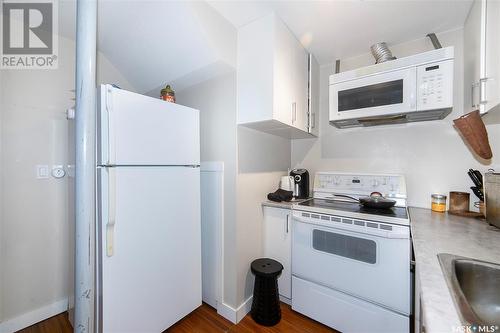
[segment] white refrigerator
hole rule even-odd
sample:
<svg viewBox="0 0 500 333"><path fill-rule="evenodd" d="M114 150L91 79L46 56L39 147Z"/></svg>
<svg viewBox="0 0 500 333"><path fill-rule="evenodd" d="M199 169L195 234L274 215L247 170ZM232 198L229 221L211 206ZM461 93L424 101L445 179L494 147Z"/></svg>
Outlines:
<svg viewBox="0 0 500 333"><path fill-rule="evenodd" d="M97 175L96 280L96 332L112 333L139 332L161 332L201 305L201 264L199 111L190 108L134 93L107 85L99 87L97 126Z"/></svg>

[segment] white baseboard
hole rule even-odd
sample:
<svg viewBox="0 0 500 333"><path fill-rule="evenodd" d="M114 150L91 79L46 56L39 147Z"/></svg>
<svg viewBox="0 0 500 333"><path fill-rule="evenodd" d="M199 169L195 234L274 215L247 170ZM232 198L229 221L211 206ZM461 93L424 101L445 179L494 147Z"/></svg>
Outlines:
<svg viewBox="0 0 500 333"><path fill-rule="evenodd" d="M253 296L251 296L236 309L224 303L220 303L217 309L217 313L233 323L236 324L239 322L250 312L252 304Z"/></svg>
<svg viewBox="0 0 500 333"><path fill-rule="evenodd" d="M253 299L253 296L250 296L244 303L239 306L236 312L236 321L237 323L241 321L251 310L252 303Z"/></svg>
<svg viewBox="0 0 500 333"><path fill-rule="evenodd" d="M27 327L61 313L68 310L68 299L66 298L26 313L16 317L12 318L0 323L0 333L13 333L17 331Z"/></svg>
<svg viewBox="0 0 500 333"><path fill-rule="evenodd" d="M279 297L280 301L286 304L291 306L292 304L292 303L291 299L285 297L281 295L279 295Z"/></svg>

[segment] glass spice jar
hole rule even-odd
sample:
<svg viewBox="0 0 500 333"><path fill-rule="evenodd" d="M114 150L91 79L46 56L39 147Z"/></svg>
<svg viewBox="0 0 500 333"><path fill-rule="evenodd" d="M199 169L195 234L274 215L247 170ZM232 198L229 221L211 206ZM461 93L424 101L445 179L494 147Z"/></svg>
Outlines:
<svg viewBox="0 0 500 333"><path fill-rule="evenodd" d="M445 212L446 210L446 204L447 196L442 194L432 194L431 197L431 210L435 212Z"/></svg>

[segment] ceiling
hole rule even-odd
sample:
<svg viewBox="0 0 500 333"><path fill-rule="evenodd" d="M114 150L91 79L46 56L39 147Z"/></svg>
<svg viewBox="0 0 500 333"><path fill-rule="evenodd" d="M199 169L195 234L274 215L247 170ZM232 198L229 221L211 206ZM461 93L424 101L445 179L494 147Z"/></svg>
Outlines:
<svg viewBox="0 0 500 333"><path fill-rule="evenodd" d="M408 0L394 1L390 0L312 1L239 1L141 0L98 0L98 48L108 59L140 93L157 92L158 88L167 83L173 83L178 90L230 70L235 67L235 27L239 27L272 12L276 13L289 27L306 48L315 55L320 64L332 63L336 59L367 53L371 44L385 40L389 45L423 37L430 32L441 32L462 26L470 8L472 0ZM59 29L61 35L75 39L76 0L59 0Z"/></svg>
<svg viewBox="0 0 500 333"><path fill-rule="evenodd" d="M98 9L97 48L116 68L138 92L158 94L160 89L167 84L174 84L175 90L181 90L186 87L228 71L235 66L236 29L204 1L113 0L98 0ZM74 0L60 0L59 5L59 33L74 40L75 34L76 4Z"/></svg>
<svg viewBox="0 0 500 333"><path fill-rule="evenodd" d="M431 32L442 32L463 26L473 0L393 0L365 1L361 0L343 1L338 0L324 1L234 1L208 0L209 4L235 26L239 27L272 12L276 13L286 24L308 50L315 55L320 64L333 63L335 59L339 59L367 53L371 45L377 42L386 41L389 45L420 38Z"/></svg>

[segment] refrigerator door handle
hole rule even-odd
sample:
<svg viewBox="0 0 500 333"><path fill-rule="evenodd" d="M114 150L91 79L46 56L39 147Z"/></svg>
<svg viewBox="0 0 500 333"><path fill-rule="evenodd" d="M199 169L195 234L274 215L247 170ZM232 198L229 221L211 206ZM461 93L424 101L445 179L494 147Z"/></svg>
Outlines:
<svg viewBox="0 0 500 333"><path fill-rule="evenodd" d="M108 148L107 165L113 165L116 159L115 152L116 152L115 145L115 140L114 121L112 116L113 114L112 93L113 89L111 85L106 85L106 100L105 98L107 115L108 135Z"/></svg>
<svg viewBox="0 0 500 333"><path fill-rule="evenodd" d="M109 257L113 256L114 252L114 231L116 220L116 192L115 179L116 177L114 168L108 168L108 220L106 226L106 255Z"/></svg>

